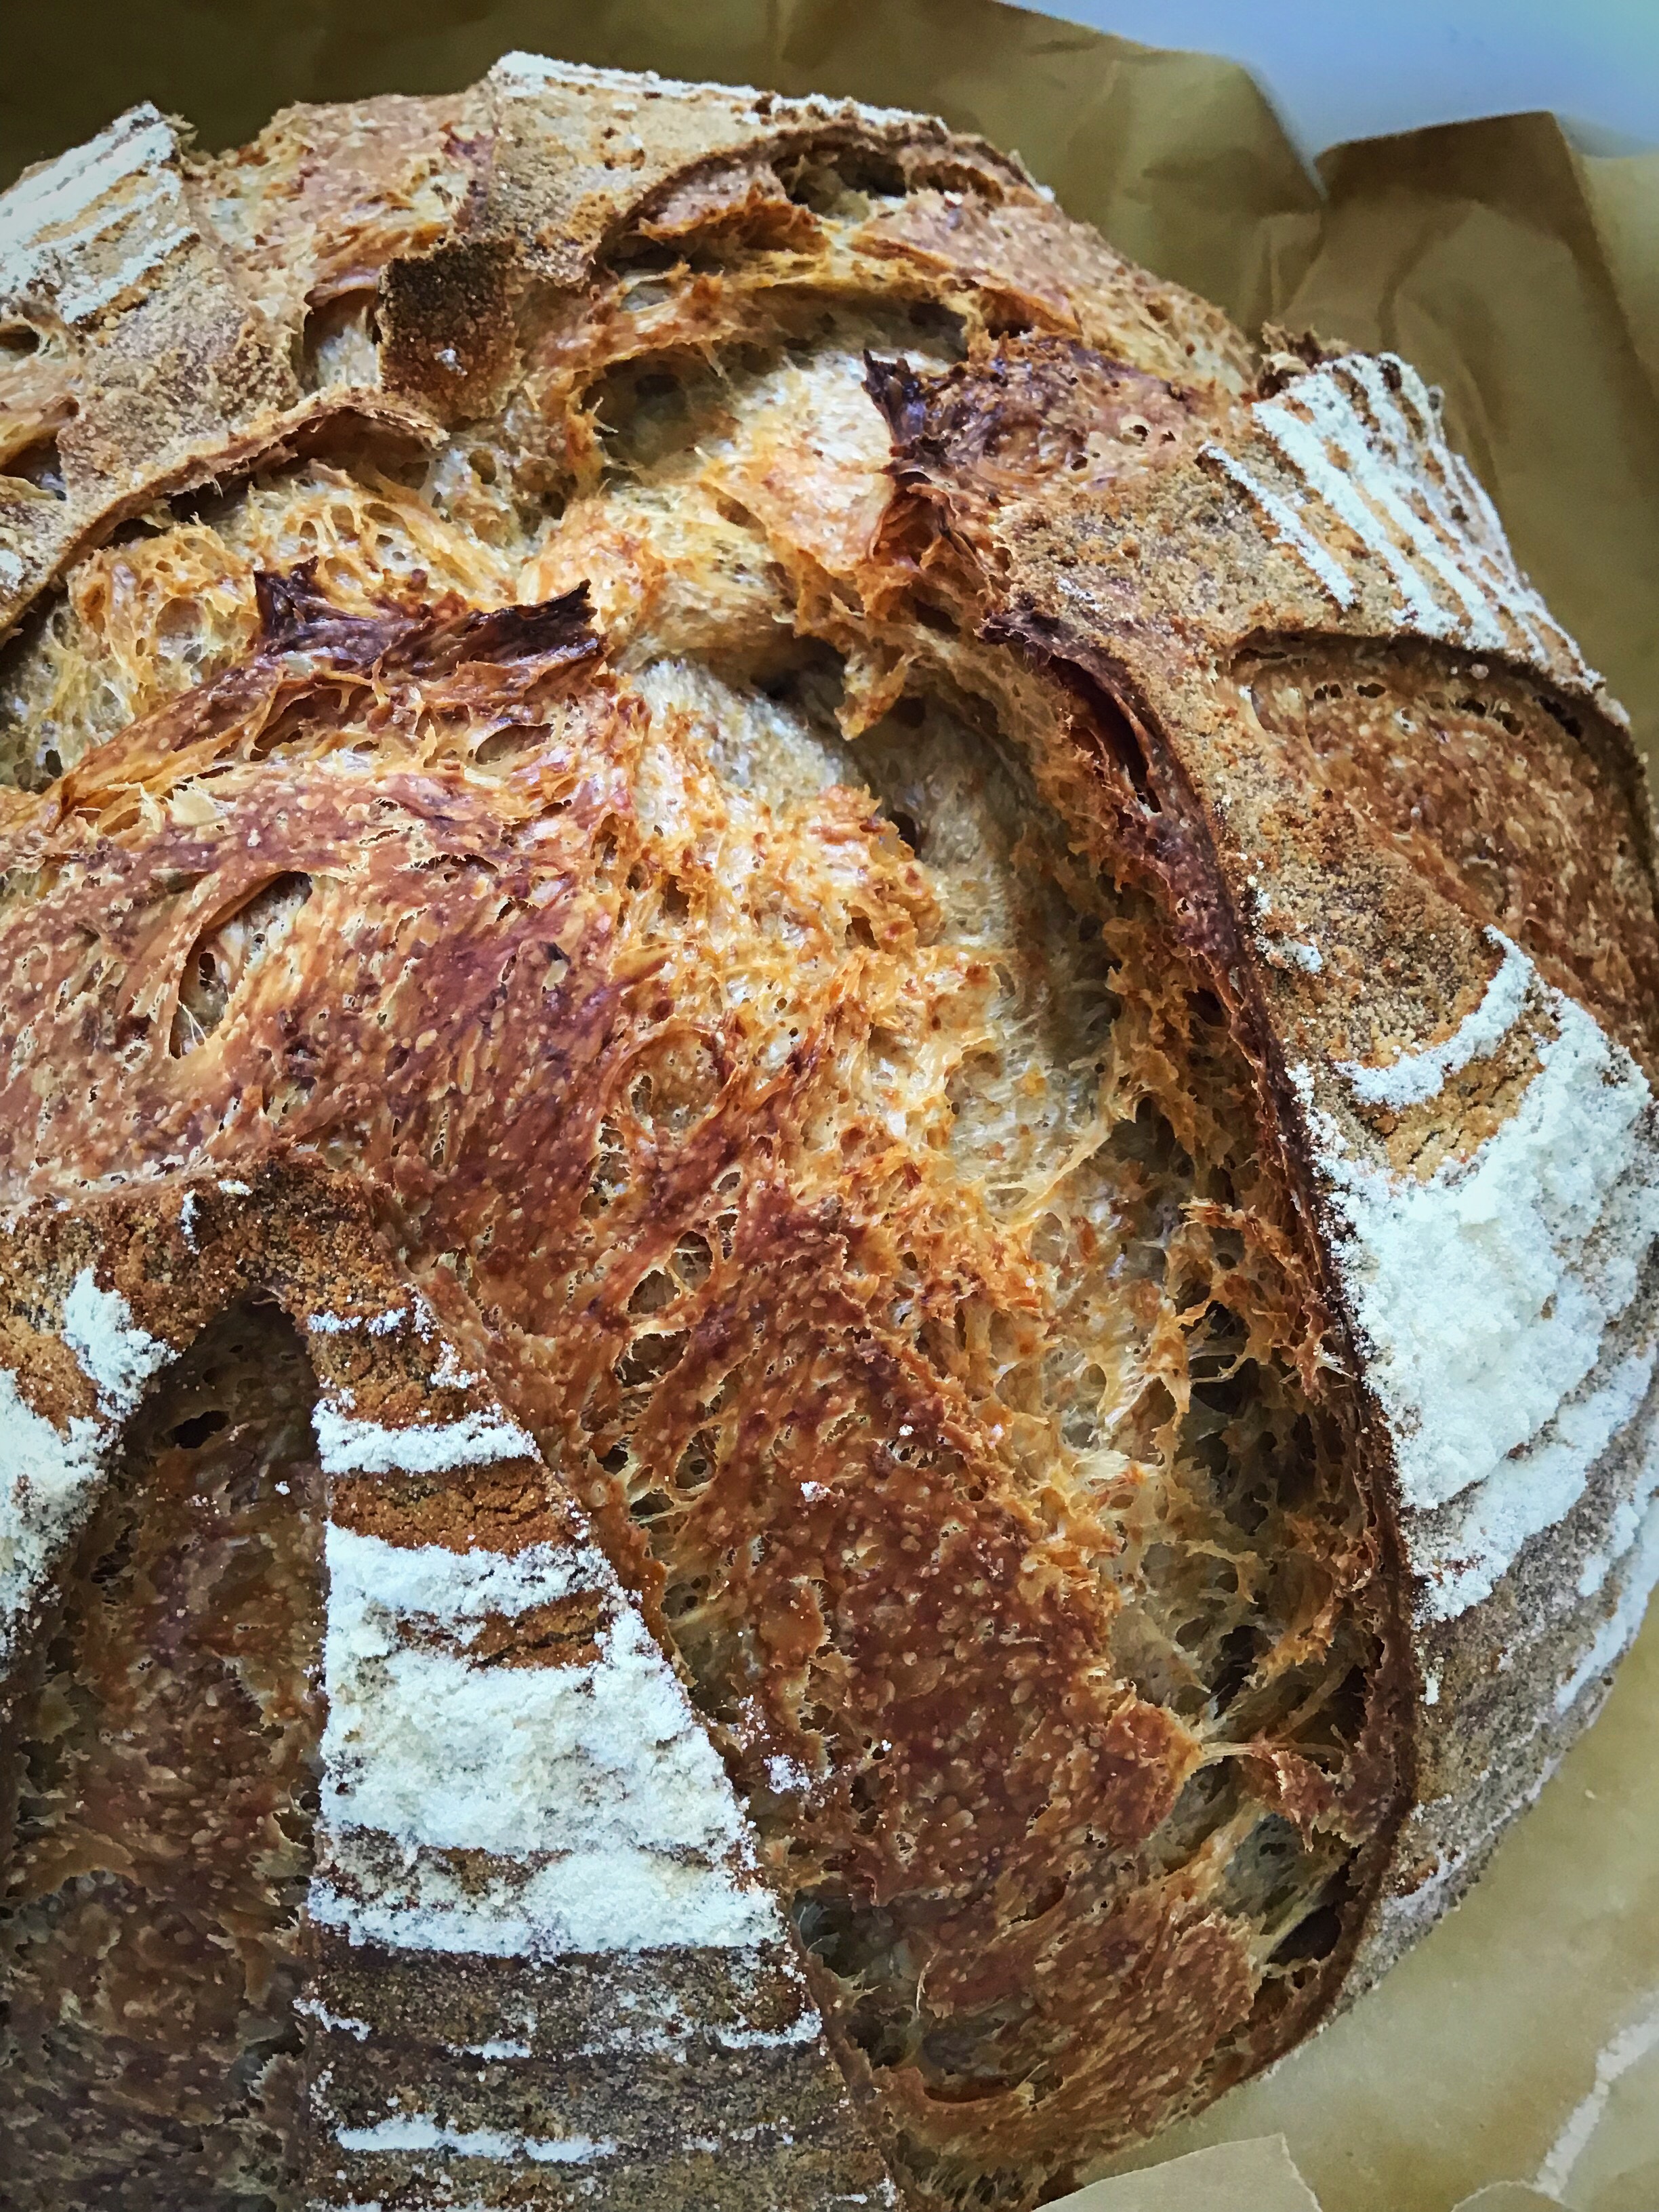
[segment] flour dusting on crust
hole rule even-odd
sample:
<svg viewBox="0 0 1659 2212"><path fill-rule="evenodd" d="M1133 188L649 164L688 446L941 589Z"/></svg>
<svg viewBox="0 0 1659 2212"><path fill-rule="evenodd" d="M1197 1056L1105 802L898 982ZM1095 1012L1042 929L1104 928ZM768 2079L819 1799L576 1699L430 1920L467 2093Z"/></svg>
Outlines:
<svg viewBox="0 0 1659 2212"><path fill-rule="evenodd" d="M1401 1109L1425 1103L1440 1094L1448 1078L1493 1051L1518 1021L1536 973L1531 960L1501 933L1493 929L1486 933L1503 954L1501 963L1477 1007L1443 1042L1403 1054L1380 1068L1346 1059L1334 1063L1357 1098L1367 1104Z"/></svg>
<svg viewBox="0 0 1659 2212"><path fill-rule="evenodd" d="M134 1324L130 1308L119 1293L100 1288L90 1267L76 1274L64 1301L61 1334L96 1393L98 1413L73 1415L63 1431L28 1403L11 1371L0 1368L0 1669L10 1659L16 1628L49 1579L64 1546L78 1528L103 1478L120 1423L135 1410L150 1378L173 1356L171 1346Z"/></svg>
<svg viewBox="0 0 1659 2212"><path fill-rule="evenodd" d="M1477 649L1560 654L1587 685L1598 681L1515 563L1493 509L1466 464L1445 443L1434 400L1415 369L1395 355L1344 356L1296 380L1282 395L1257 404L1252 416L1291 477L1284 490L1253 481L1243 487L1304 559L1304 524L1289 513L1300 494L1321 502L1390 575L1407 625L1425 637L1462 641Z"/></svg>
<svg viewBox="0 0 1659 2212"><path fill-rule="evenodd" d="M775 1908L745 1866L744 1831L728 1780L668 1666L597 1551L501 1554L401 1547L335 1526L328 1530L327 1730L323 1743L325 1863L313 1890L313 1917L404 1947L540 1954L696 1944L751 1945L781 1935ZM605 1592L607 1614L595 1658L583 1664L490 1666L469 1656L483 1619L550 1604L579 1589ZM493 1863L488 1887L458 1881L456 1853L485 1853Z"/></svg>
<svg viewBox="0 0 1659 2212"><path fill-rule="evenodd" d="M111 1431L102 1420L84 1416L72 1417L65 1433L27 1404L10 1370L0 1370L0 1667L10 1663L17 1626L42 1588L65 1541L77 1527L103 1473Z"/></svg>
<svg viewBox="0 0 1659 2212"><path fill-rule="evenodd" d="M324 1469L330 1474L433 1473L535 1454L535 1445L526 1431L498 1413L470 1413L455 1420L397 1428L356 1419L324 1401L319 1403L313 1422Z"/></svg>
<svg viewBox="0 0 1659 2212"><path fill-rule="evenodd" d="M1368 1376L1389 1419L1413 1564L1427 1615L1447 1620L1487 1597L1529 1537L1561 1519L1580 1496L1590 1469L1641 1407L1655 1370L1654 1322L1638 1300L1644 1267L1659 1231L1659 1146L1653 1097L1641 1069L1577 1002L1546 984L1512 945L1481 1008L1448 1044L1378 1072L1338 1064L1354 1091L1373 1100L1387 1078L1389 1103L1434 1095L1425 1085L1493 1048L1527 1008L1537 1022L1539 1067L1513 1114L1468 1158L1448 1158L1425 1181L1360 1160L1332 1116L1312 1106L1310 1115L1334 1209L1348 1231L1337 1257L1371 1354Z"/></svg>
<svg viewBox="0 0 1659 2212"><path fill-rule="evenodd" d="M90 1267L78 1273L64 1305L63 1335L96 1390L100 1408L111 1419L123 1419L136 1409L145 1385L173 1355L171 1346L135 1325L126 1300L118 1292L100 1289Z"/></svg>

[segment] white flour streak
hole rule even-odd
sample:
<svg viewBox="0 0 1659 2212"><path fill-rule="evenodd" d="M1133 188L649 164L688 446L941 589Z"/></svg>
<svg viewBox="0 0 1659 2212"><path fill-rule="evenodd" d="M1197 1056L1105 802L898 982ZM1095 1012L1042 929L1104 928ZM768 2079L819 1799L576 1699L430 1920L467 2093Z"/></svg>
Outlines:
<svg viewBox="0 0 1659 2212"><path fill-rule="evenodd" d="M361 1329L371 1335L388 1335L397 1333L410 1320L410 1309L394 1308L368 1315L339 1315L324 1311L309 1314L307 1322L307 1332L328 1335L347 1334Z"/></svg>
<svg viewBox="0 0 1659 2212"><path fill-rule="evenodd" d="M105 1422L87 1417L72 1417L67 1435L32 1408L21 1395L13 1372L0 1369L0 1667L7 1661L17 1623L40 1589L63 1543L78 1524L103 1472L103 1455L111 1434Z"/></svg>
<svg viewBox="0 0 1659 2212"><path fill-rule="evenodd" d="M1260 483L1234 456L1218 445L1209 445L1199 450L1198 459L1218 466L1257 507L1273 532L1295 552L1340 608L1346 611L1354 602L1355 588L1343 568L1297 517L1287 501Z"/></svg>
<svg viewBox="0 0 1659 2212"><path fill-rule="evenodd" d="M1557 1691L1555 1703L1558 1715L1567 1712L1589 1681L1609 1670L1624 1653L1641 1627L1649 1599L1659 1579L1659 1504L1650 1507L1624 1570L1623 1586L1613 1611L1601 1626L1585 1656Z"/></svg>
<svg viewBox="0 0 1659 2212"><path fill-rule="evenodd" d="M119 1292L100 1290L90 1267L79 1272L64 1302L62 1334L97 1393L101 1411L118 1420L135 1410L147 1382L173 1355L170 1346L133 1324L130 1307Z"/></svg>
<svg viewBox="0 0 1659 2212"><path fill-rule="evenodd" d="M484 1876L471 1861L464 1880L441 1854L407 1844L389 1863L380 1839L348 1832L335 1838L307 1895L307 1914L313 1923L339 1928L353 1944L375 1943L402 1952L550 1960L567 1955L690 1948L743 1952L780 1942L783 1933L769 1896L696 1855L615 1844L599 1850L503 1858Z"/></svg>
<svg viewBox="0 0 1659 2212"><path fill-rule="evenodd" d="M358 2042L365 2042L373 2033L372 2023L355 2016L334 2014L320 2001L313 1997L302 1996L295 2001L294 2010L303 2016L314 2020L326 2030L350 2034Z"/></svg>
<svg viewBox="0 0 1659 2212"><path fill-rule="evenodd" d="M1447 1078L1494 1051L1521 1017L1535 971L1528 957L1502 933L1492 928L1486 935L1502 951L1503 958L1480 1004L1448 1040L1419 1052L1405 1054L1386 1066L1372 1067L1351 1060L1334 1063L1358 1097L1365 1103L1398 1109L1425 1103L1439 1094Z"/></svg>
<svg viewBox="0 0 1659 2212"><path fill-rule="evenodd" d="M477 1666L455 1651L401 1643L397 1616L332 1574L347 1546L361 1541L331 1528L327 1542L331 1584L325 1653L330 1715L325 1741L324 1807L332 1826L375 1828L411 1844L506 1854L622 1849L726 1850L739 1840L732 1800L717 1784L713 1753L701 1732L688 1727L678 1688L632 1608L622 1609L599 1660L587 1665Z"/></svg>
<svg viewBox="0 0 1659 2212"><path fill-rule="evenodd" d="M1323 957L1318 946L1311 941L1286 940L1279 940L1275 949L1283 961L1310 974L1322 973L1324 966Z"/></svg>
<svg viewBox="0 0 1659 2212"><path fill-rule="evenodd" d="M323 1841L309 1907L313 1918L398 1948L514 1956L696 1944L744 1948L776 1939L781 1929L769 1893L743 1873L748 1835L726 1772L637 1611L591 1546L538 1546L517 1555L396 1547L334 1525L325 1538L330 1589L324 1662L329 1713L324 1740ZM596 1657L580 1664L475 1665L466 1654L485 1618L512 1617L583 1589L605 1594ZM454 1856L488 1853L491 1868Z"/></svg>
<svg viewBox="0 0 1659 2212"><path fill-rule="evenodd" d="M128 111L94 138L58 157L0 196L0 233L9 241L46 228L61 229L122 180L173 157L175 143L173 130L153 105L145 102Z"/></svg>
<svg viewBox="0 0 1659 2212"><path fill-rule="evenodd" d="M147 104L128 112L87 147L74 149L0 198L0 298L51 297L65 321L84 323L112 304L179 248L198 238L173 165L178 148L173 127Z"/></svg>
<svg viewBox="0 0 1659 2212"><path fill-rule="evenodd" d="M1413 626L1425 635L1442 638L1451 634L1453 621L1436 600L1412 562L1400 550L1355 478L1343 444L1354 444L1351 433L1344 441L1343 399L1323 372L1300 379L1293 388L1296 407L1286 398L1261 403L1255 409L1255 419L1290 465L1320 499L1389 568ZM1358 444L1365 475L1374 483L1380 469L1361 433Z"/></svg>
<svg viewBox="0 0 1659 2212"><path fill-rule="evenodd" d="M1443 533L1474 566L1476 574L1495 602L1511 617L1534 653L1543 651L1540 632L1550 632L1579 677L1594 685L1601 680L1587 668L1573 641L1550 614L1547 607L1516 565L1495 508L1467 462L1444 443L1428 392L1414 370L1395 359L1401 382L1398 407L1408 441L1415 442L1418 465L1413 482ZM1437 483L1445 489L1443 501L1435 489Z"/></svg>
<svg viewBox="0 0 1659 2212"><path fill-rule="evenodd" d="M81 289L65 286L59 294L59 311L70 321L84 320L111 304L145 276L155 271L180 246L190 243L199 235L192 225L178 225L141 244L117 269Z"/></svg>
<svg viewBox="0 0 1659 2212"><path fill-rule="evenodd" d="M1651 1346L1614 1362L1605 1375L1599 1370L1558 1409L1538 1438L1511 1453L1468 1494L1468 1503L1426 1541L1420 1530L1410 1540L1414 1560L1432 1558L1435 1575L1427 1608L1435 1618L1449 1618L1486 1598L1528 1538L1565 1517L1583 1492L1586 1474L1639 1413L1651 1385L1659 1349Z"/></svg>
<svg viewBox="0 0 1659 2212"><path fill-rule="evenodd" d="M469 1640L477 1624L491 1615L515 1616L578 1590L611 1589L614 1582L598 1553L578 1545L539 1544L512 1555L483 1548L458 1553L437 1547L401 1547L333 1526L327 1535L331 1588L337 1593L342 1616L374 1613L387 1620L441 1621Z"/></svg>
<svg viewBox="0 0 1659 2212"><path fill-rule="evenodd" d="M552 84L595 85L610 88L616 96L613 111L626 118L635 113L643 88L670 95L691 92L717 96L738 113L775 127L784 119L840 120L853 115L866 124L914 124L914 118L906 112L814 94L787 100L741 85L694 83L663 77L652 70L627 75L588 65L553 60L538 54L514 50L499 58L485 81L513 91L532 92ZM763 99L767 103L763 114L754 105Z"/></svg>
<svg viewBox="0 0 1659 2212"><path fill-rule="evenodd" d="M1659 1484L1659 1452L1651 1432L1644 1437L1639 1465L1630 1497L1620 1501L1610 1516L1601 1547L1583 1559L1577 1586L1578 1595L1584 1600L1595 1595L1641 1536Z"/></svg>
<svg viewBox="0 0 1659 2212"><path fill-rule="evenodd" d="M1328 381L1310 379L1309 405L1330 444L1354 471L1369 501L1462 605L1468 641L1481 647L1499 648L1506 642L1486 596L1464 565L1470 550L1459 533L1454 533L1455 555L1434 526L1418 513L1413 501L1420 495L1413 465L1415 440L1391 397L1382 364L1364 356L1353 356L1334 365ZM1355 386L1370 407L1371 422L1368 424L1355 403ZM1389 356L1389 366L1401 382L1408 373L1406 364Z"/></svg>
<svg viewBox="0 0 1659 2212"><path fill-rule="evenodd" d="M328 1474L407 1472L429 1473L537 1455L534 1443L524 1431L498 1413L471 1413L453 1422L394 1428L347 1417L320 1399L313 1416L322 1468Z"/></svg>
<svg viewBox="0 0 1659 2212"><path fill-rule="evenodd" d="M814 2043L822 2031L822 2019L810 2008L783 2029L744 2028L714 2021L691 2020L680 2014L640 2023L627 2021L602 2024L576 2048L574 2055L584 2057L610 2056L664 2057L684 2061L693 2037L725 2051L797 2047Z"/></svg>
<svg viewBox="0 0 1659 2212"><path fill-rule="evenodd" d="M465 1370L460 1365L453 1346L446 1340L442 1345L439 1361L431 1376L433 1387L440 1389L465 1389L475 1386L485 1379L479 1371Z"/></svg>
<svg viewBox="0 0 1659 2212"><path fill-rule="evenodd" d="M1422 635L1486 650L1504 650L1511 642L1500 617L1508 619L1534 658L1542 655L1544 632L1556 642L1577 678L1593 686L1599 682L1516 565L1492 506L1465 462L1446 446L1429 392L1409 364L1389 354L1346 356L1297 380L1283 394L1255 405L1253 417L1292 473L1386 569L1402 602L1407 621ZM1284 518L1267 506L1276 498L1298 529L1305 529L1290 500L1266 487L1257 501L1283 535ZM1322 556L1340 569L1352 601L1356 580L1353 570L1321 545ZM1231 466L1228 471L1244 487L1243 473Z"/></svg>
<svg viewBox="0 0 1659 2212"><path fill-rule="evenodd" d="M70 228L125 180L172 161L177 147L173 129L152 106L146 103L128 112L92 141L67 153L0 196L0 295L20 295L64 255L126 217L135 204L142 209L156 193L114 202L97 222Z"/></svg>
<svg viewBox="0 0 1659 2212"><path fill-rule="evenodd" d="M118 1425L136 1408L149 1380L173 1355L171 1347L134 1325L125 1298L100 1288L90 1267L78 1273L65 1299L61 1334L97 1394L98 1415L72 1417L63 1432L25 1401L10 1370L0 1369L0 1665L4 1664L18 1622L42 1588L62 1547L81 1522L100 1480Z"/></svg>
<svg viewBox="0 0 1659 2212"><path fill-rule="evenodd" d="M1468 1159L1449 1159L1425 1182L1356 1160L1334 1121L1310 1104L1310 1127L1334 1209L1351 1231L1336 1253L1370 1355L1367 1375L1390 1421L1404 1506L1420 1517L1485 1485L1450 1525L1407 1527L1426 1612L1447 1619L1487 1594L1528 1536L1560 1518L1581 1492L1589 1468L1638 1409L1653 1369L1653 1344L1623 1327L1659 1225L1659 1158L1652 1097L1643 1073L1580 1006L1533 978L1532 988L1558 1035L1540 1039L1540 1066L1513 1114Z"/></svg>
<svg viewBox="0 0 1659 2212"><path fill-rule="evenodd" d="M614 2140L579 2136L538 2138L491 2130L465 2130L449 2128L428 2114L402 2114L365 2127L338 2129L336 2139L343 2149L364 2152L441 2151L458 2155L501 2160L526 2159L534 2162L584 2164L614 2154L618 2147Z"/></svg>
<svg viewBox="0 0 1659 2212"><path fill-rule="evenodd" d="M1456 1854L1443 1856L1435 1875L1404 1896L1384 1896L1380 1907L1378 1933L1386 1944L1406 1947L1441 1917L1444 1892L1485 1850L1510 1822L1536 1802L1559 1766L1559 1754L1549 1760L1517 1801L1507 1806Z"/></svg>

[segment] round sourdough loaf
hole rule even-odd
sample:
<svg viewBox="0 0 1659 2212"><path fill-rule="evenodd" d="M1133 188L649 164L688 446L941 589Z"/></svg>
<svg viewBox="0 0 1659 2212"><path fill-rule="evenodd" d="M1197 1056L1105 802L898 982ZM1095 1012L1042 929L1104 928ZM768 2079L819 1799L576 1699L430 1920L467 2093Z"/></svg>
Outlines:
<svg viewBox="0 0 1659 2212"><path fill-rule="evenodd" d="M1659 944L1648 806L1621 715L1530 588L1412 368L1273 332L1261 352L1205 303L1123 263L996 151L909 114L582 70L517 54L460 94L289 111L246 149L201 160L147 106L0 199L0 2109L20 2207L1022 2208L1285 2051L1456 1898L1597 1705L1659 1567L1653 1442Z"/></svg>

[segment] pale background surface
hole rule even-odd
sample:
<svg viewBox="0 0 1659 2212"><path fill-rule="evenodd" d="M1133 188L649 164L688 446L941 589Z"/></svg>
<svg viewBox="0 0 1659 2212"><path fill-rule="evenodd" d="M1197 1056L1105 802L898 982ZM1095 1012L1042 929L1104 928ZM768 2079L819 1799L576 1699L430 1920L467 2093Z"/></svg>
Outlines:
<svg viewBox="0 0 1659 2212"><path fill-rule="evenodd" d="M1349 139L1486 115L1547 109L1563 117L1586 152L1624 153L1659 143L1659 0L1047 0L1043 12L1145 43L1222 54L1250 68L1305 154Z"/></svg>

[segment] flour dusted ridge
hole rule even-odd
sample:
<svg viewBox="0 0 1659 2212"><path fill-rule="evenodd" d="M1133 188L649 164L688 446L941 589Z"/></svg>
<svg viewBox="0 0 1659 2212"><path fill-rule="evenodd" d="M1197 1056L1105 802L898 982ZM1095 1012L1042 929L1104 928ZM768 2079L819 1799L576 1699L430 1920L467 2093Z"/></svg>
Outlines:
<svg viewBox="0 0 1659 2212"><path fill-rule="evenodd" d="M1204 303L1122 263L991 149L893 111L614 76L515 54L465 94L289 112L250 149L203 161L146 109L0 199L0 1170L7 1205L0 1463L6 2124L42 2204L1024 2208L1289 2049L1453 1900L1595 1706L1655 1577L1656 915L1646 801L1618 712L1536 596L1411 368L1299 340L1264 357Z"/></svg>
<svg viewBox="0 0 1659 2212"><path fill-rule="evenodd" d="M82 1261L84 1233L58 1214L22 1234L32 1297L63 1304L58 1340L70 1344L94 1295L158 1377L80 1522L55 1606L12 1693L58 1699L60 1726L27 1747L15 1807L7 1921L7 2136L40 2201L363 2203L426 2185L471 2185L480 2202L522 2170L560 2169L558 2203L698 2201L719 2158L757 2202L798 2186L814 2202L887 2202L877 2159L854 2119L729 1781L669 1662L523 1435L509 1459L500 1407L378 1255L362 1212L324 1176L276 1172L229 1207L199 1184L161 1201L118 1216L145 1328ZM483 1442L441 1461L326 1471L317 1438L341 1399L384 1413L382 1434L421 1437L411 1407L434 1405ZM157 2024L144 2011L145 1960L159 1932L192 1966ZM217 1795L190 1800L176 1783L210 1759ZM158 2068L176 2119L153 2127ZM344 1270L358 1310L337 1311ZM62 1991L83 1996L63 2026Z"/></svg>

